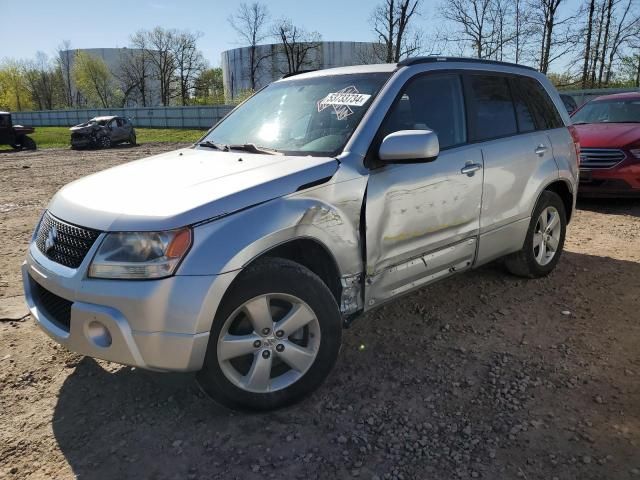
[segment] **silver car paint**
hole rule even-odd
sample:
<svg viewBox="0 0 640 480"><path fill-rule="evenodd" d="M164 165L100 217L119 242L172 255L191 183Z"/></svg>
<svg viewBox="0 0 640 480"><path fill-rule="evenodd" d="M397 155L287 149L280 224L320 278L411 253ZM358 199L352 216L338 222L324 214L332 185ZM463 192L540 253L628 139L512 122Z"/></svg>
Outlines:
<svg viewBox="0 0 640 480"><path fill-rule="evenodd" d="M521 247L530 215L541 191L553 181L562 180L575 192L577 177L575 153L567 129L544 133L553 152L529 165L515 164L509 172L499 170L507 152L499 146L505 139L445 150L435 162L409 165L390 165L370 172L363 162L370 144L395 97L409 78L426 72L459 69L525 74L538 79L560 108L561 101L544 76L521 68L450 61L400 68L382 88L339 158L285 157L219 152L201 148L182 150L118 167L71 184L56 195L49 207L53 214L67 221L102 230L157 230L194 225L194 244L173 278L147 282L87 279L86 272L99 240L78 270L70 272L45 258L32 243L23 269L27 302L44 329L53 337L70 348L97 357L152 368L171 370L196 370L201 367L212 321L227 288L248 263L276 246L300 238L311 239L322 245L336 262L344 288L340 304L344 315L370 308L451 273L480 264ZM27 274L32 274L50 290L73 301L71 334L63 339L29 297ZM87 325L98 316L107 319L122 339L115 348L97 350L86 335ZM309 76L366 71L392 71L396 66L350 67L302 75ZM365 205L367 245L366 258L362 258L361 214ZM486 166L470 176L459 171L469 162ZM443 211L418 210L419 200L412 192ZM528 142L516 135L510 142L522 152L527 152ZM325 179L325 183L298 191L301 186ZM422 231L414 226L421 221L431 223ZM506 192L504 182L523 191ZM140 175L149 178L145 186L137 184ZM165 195L174 186L182 195ZM112 181L124 184L114 194ZM482 219L485 208L493 223ZM559 108L566 124L569 116Z"/></svg>
<svg viewBox="0 0 640 480"><path fill-rule="evenodd" d="M103 231L146 231L175 229L224 215L292 192L303 185L334 174L339 164L334 158L270 156L236 152L219 152L203 148L188 148L131 162L85 177L62 188L53 198L47 208L52 214L70 223Z"/></svg>

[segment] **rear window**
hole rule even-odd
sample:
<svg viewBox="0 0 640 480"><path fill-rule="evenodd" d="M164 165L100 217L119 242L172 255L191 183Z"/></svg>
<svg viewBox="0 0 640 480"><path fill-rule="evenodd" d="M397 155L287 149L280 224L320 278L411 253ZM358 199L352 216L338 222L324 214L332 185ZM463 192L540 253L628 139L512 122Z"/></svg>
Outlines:
<svg viewBox="0 0 640 480"><path fill-rule="evenodd" d="M505 77L490 75L471 75L468 80L471 108L469 114L473 130L473 136L476 141L486 140L516 134L517 130L516 115L508 83Z"/></svg>

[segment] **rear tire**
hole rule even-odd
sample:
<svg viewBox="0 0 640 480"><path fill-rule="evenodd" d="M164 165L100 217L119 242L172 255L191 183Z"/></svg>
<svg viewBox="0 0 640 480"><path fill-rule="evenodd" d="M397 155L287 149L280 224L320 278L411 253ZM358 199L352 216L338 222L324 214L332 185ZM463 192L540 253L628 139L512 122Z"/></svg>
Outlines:
<svg viewBox="0 0 640 480"><path fill-rule="evenodd" d="M257 410L269 410L279 408L297 401L317 389L331 371L337 359L341 343L342 327L340 311L333 295L321 279L309 270L295 262L278 258L265 258L246 268L226 293L213 322L203 368L197 375L197 380L205 392L218 402L229 407Z"/></svg>
<svg viewBox="0 0 640 480"><path fill-rule="evenodd" d="M98 140L100 148L109 148L112 146L112 142L111 138L107 135L104 135Z"/></svg>
<svg viewBox="0 0 640 480"><path fill-rule="evenodd" d="M563 250L567 226L565 206L562 200L556 193L549 191L543 191L531 218L523 248L505 258L505 265L510 272L515 275L528 278L536 278L548 275L555 267L558 262Z"/></svg>
<svg viewBox="0 0 640 480"><path fill-rule="evenodd" d="M36 147L36 142L30 137L25 135L22 139L22 148L26 150L36 150L37 146Z"/></svg>
<svg viewBox="0 0 640 480"><path fill-rule="evenodd" d="M129 142L131 146L135 146L137 145L137 141L135 133L132 133L129 139Z"/></svg>

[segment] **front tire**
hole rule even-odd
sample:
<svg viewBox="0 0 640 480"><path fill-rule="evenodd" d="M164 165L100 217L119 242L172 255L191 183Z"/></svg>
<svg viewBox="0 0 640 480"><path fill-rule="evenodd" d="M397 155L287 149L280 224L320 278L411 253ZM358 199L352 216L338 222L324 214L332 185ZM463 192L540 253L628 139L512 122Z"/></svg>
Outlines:
<svg viewBox="0 0 640 480"><path fill-rule="evenodd" d="M265 258L248 267L239 276L225 296L213 322L203 369L197 374L197 380L205 392L218 402L232 408L244 408L256 410L270 410L294 403L318 388L331 371L337 359L341 343L342 325L339 309L334 297L322 280L308 269L294 262L278 258Z"/></svg>
<svg viewBox="0 0 640 480"><path fill-rule="evenodd" d="M565 239L567 223L565 206L562 200L556 193L549 191L543 191L532 216L523 248L519 251L506 257L505 264L508 270L515 275L528 278L536 278L548 275L555 267L562 253Z"/></svg>

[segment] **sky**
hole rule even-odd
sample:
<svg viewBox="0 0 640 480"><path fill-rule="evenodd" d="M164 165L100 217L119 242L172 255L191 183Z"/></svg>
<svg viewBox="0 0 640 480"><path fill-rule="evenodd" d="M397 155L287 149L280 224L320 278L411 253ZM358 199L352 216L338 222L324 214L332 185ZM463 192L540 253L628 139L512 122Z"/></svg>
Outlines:
<svg viewBox="0 0 640 480"><path fill-rule="evenodd" d="M238 41L237 35L227 21L229 15L236 11L240 1L200 0L109 0L100 2L93 0L31 0L27 2L14 0L0 0L0 58L32 58L40 50L51 56L55 54L56 48L64 40L69 40L72 48L106 48L127 46L131 34L140 29L150 29L157 26L203 32L198 46L212 67L219 66L221 51L242 46ZM318 31L324 40L345 41L371 41L375 39L371 29L370 17L377 0L263 0L270 10L272 18L289 17L297 24L311 31ZM443 23L438 14L439 0L423 0L423 12L416 25L427 30ZM567 0L567 8L574 8L581 0Z"/></svg>

